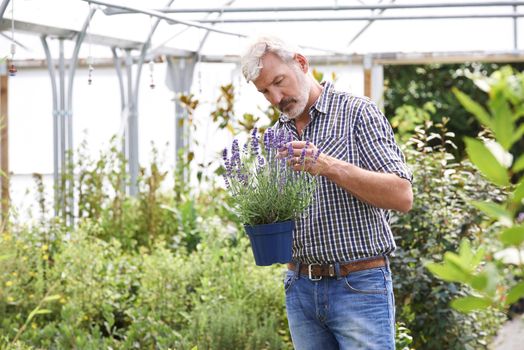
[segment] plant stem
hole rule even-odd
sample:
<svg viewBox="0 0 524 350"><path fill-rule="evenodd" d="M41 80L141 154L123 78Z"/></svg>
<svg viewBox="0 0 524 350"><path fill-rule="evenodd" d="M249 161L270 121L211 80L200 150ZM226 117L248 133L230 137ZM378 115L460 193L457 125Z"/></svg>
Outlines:
<svg viewBox="0 0 524 350"><path fill-rule="evenodd" d="M58 280L47 292L41 300L35 309L33 309L27 318L24 324L19 329L17 333L11 343L12 347L18 341L19 337L20 337L36 314L41 308L43 304L50 295L53 289L57 286L58 282Z"/></svg>

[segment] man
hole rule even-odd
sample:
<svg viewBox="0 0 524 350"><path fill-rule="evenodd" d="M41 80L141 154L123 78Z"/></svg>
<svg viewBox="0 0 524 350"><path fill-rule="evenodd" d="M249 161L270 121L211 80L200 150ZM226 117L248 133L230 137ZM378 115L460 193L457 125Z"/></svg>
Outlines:
<svg viewBox="0 0 524 350"><path fill-rule="evenodd" d="M308 60L295 49L277 38L261 37L250 45L242 60L242 71L247 80L252 82L271 104L279 108L281 116L274 128L284 128L292 132L296 141L291 142L296 162L290 162L296 171L304 170L319 176L315 199L304 218L297 221L293 245L293 259L284 281L286 293L286 307L291 336L296 349L328 350L333 349L394 349L395 328L393 291L388 257L396 248L388 221L388 210L409 211L412 205L411 174L397 145L390 124L374 103L368 99L335 90L330 82L319 84L309 73ZM304 147L309 159L305 167L299 161ZM287 156L287 150L282 150L281 156ZM313 161L318 150L321 154Z"/></svg>

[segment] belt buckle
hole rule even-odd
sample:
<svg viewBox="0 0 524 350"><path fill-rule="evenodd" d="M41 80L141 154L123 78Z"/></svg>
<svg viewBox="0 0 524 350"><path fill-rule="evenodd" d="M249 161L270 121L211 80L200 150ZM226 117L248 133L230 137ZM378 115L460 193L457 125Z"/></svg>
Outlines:
<svg viewBox="0 0 524 350"><path fill-rule="evenodd" d="M322 280L322 276L313 277L312 272L312 266L316 266L315 265L319 266L321 265L317 263L313 263L308 265L308 276L311 281L318 281Z"/></svg>

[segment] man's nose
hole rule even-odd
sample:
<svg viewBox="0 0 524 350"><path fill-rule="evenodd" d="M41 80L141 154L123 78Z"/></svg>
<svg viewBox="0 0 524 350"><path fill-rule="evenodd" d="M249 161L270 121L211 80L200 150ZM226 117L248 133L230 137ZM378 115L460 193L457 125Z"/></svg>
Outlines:
<svg viewBox="0 0 524 350"><path fill-rule="evenodd" d="M282 94L276 90L272 90L274 91L270 91L268 95L268 99L271 104L275 106L278 106L282 99Z"/></svg>

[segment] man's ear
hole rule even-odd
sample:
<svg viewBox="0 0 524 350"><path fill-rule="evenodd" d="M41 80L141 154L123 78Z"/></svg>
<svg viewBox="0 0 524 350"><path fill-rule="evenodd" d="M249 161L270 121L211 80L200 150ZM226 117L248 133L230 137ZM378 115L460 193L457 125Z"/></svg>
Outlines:
<svg viewBox="0 0 524 350"><path fill-rule="evenodd" d="M294 57L294 59L298 64L301 70L305 73L307 73L309 68L309 64L307 58L304 56L298 53L296 53Z"/></svg>

